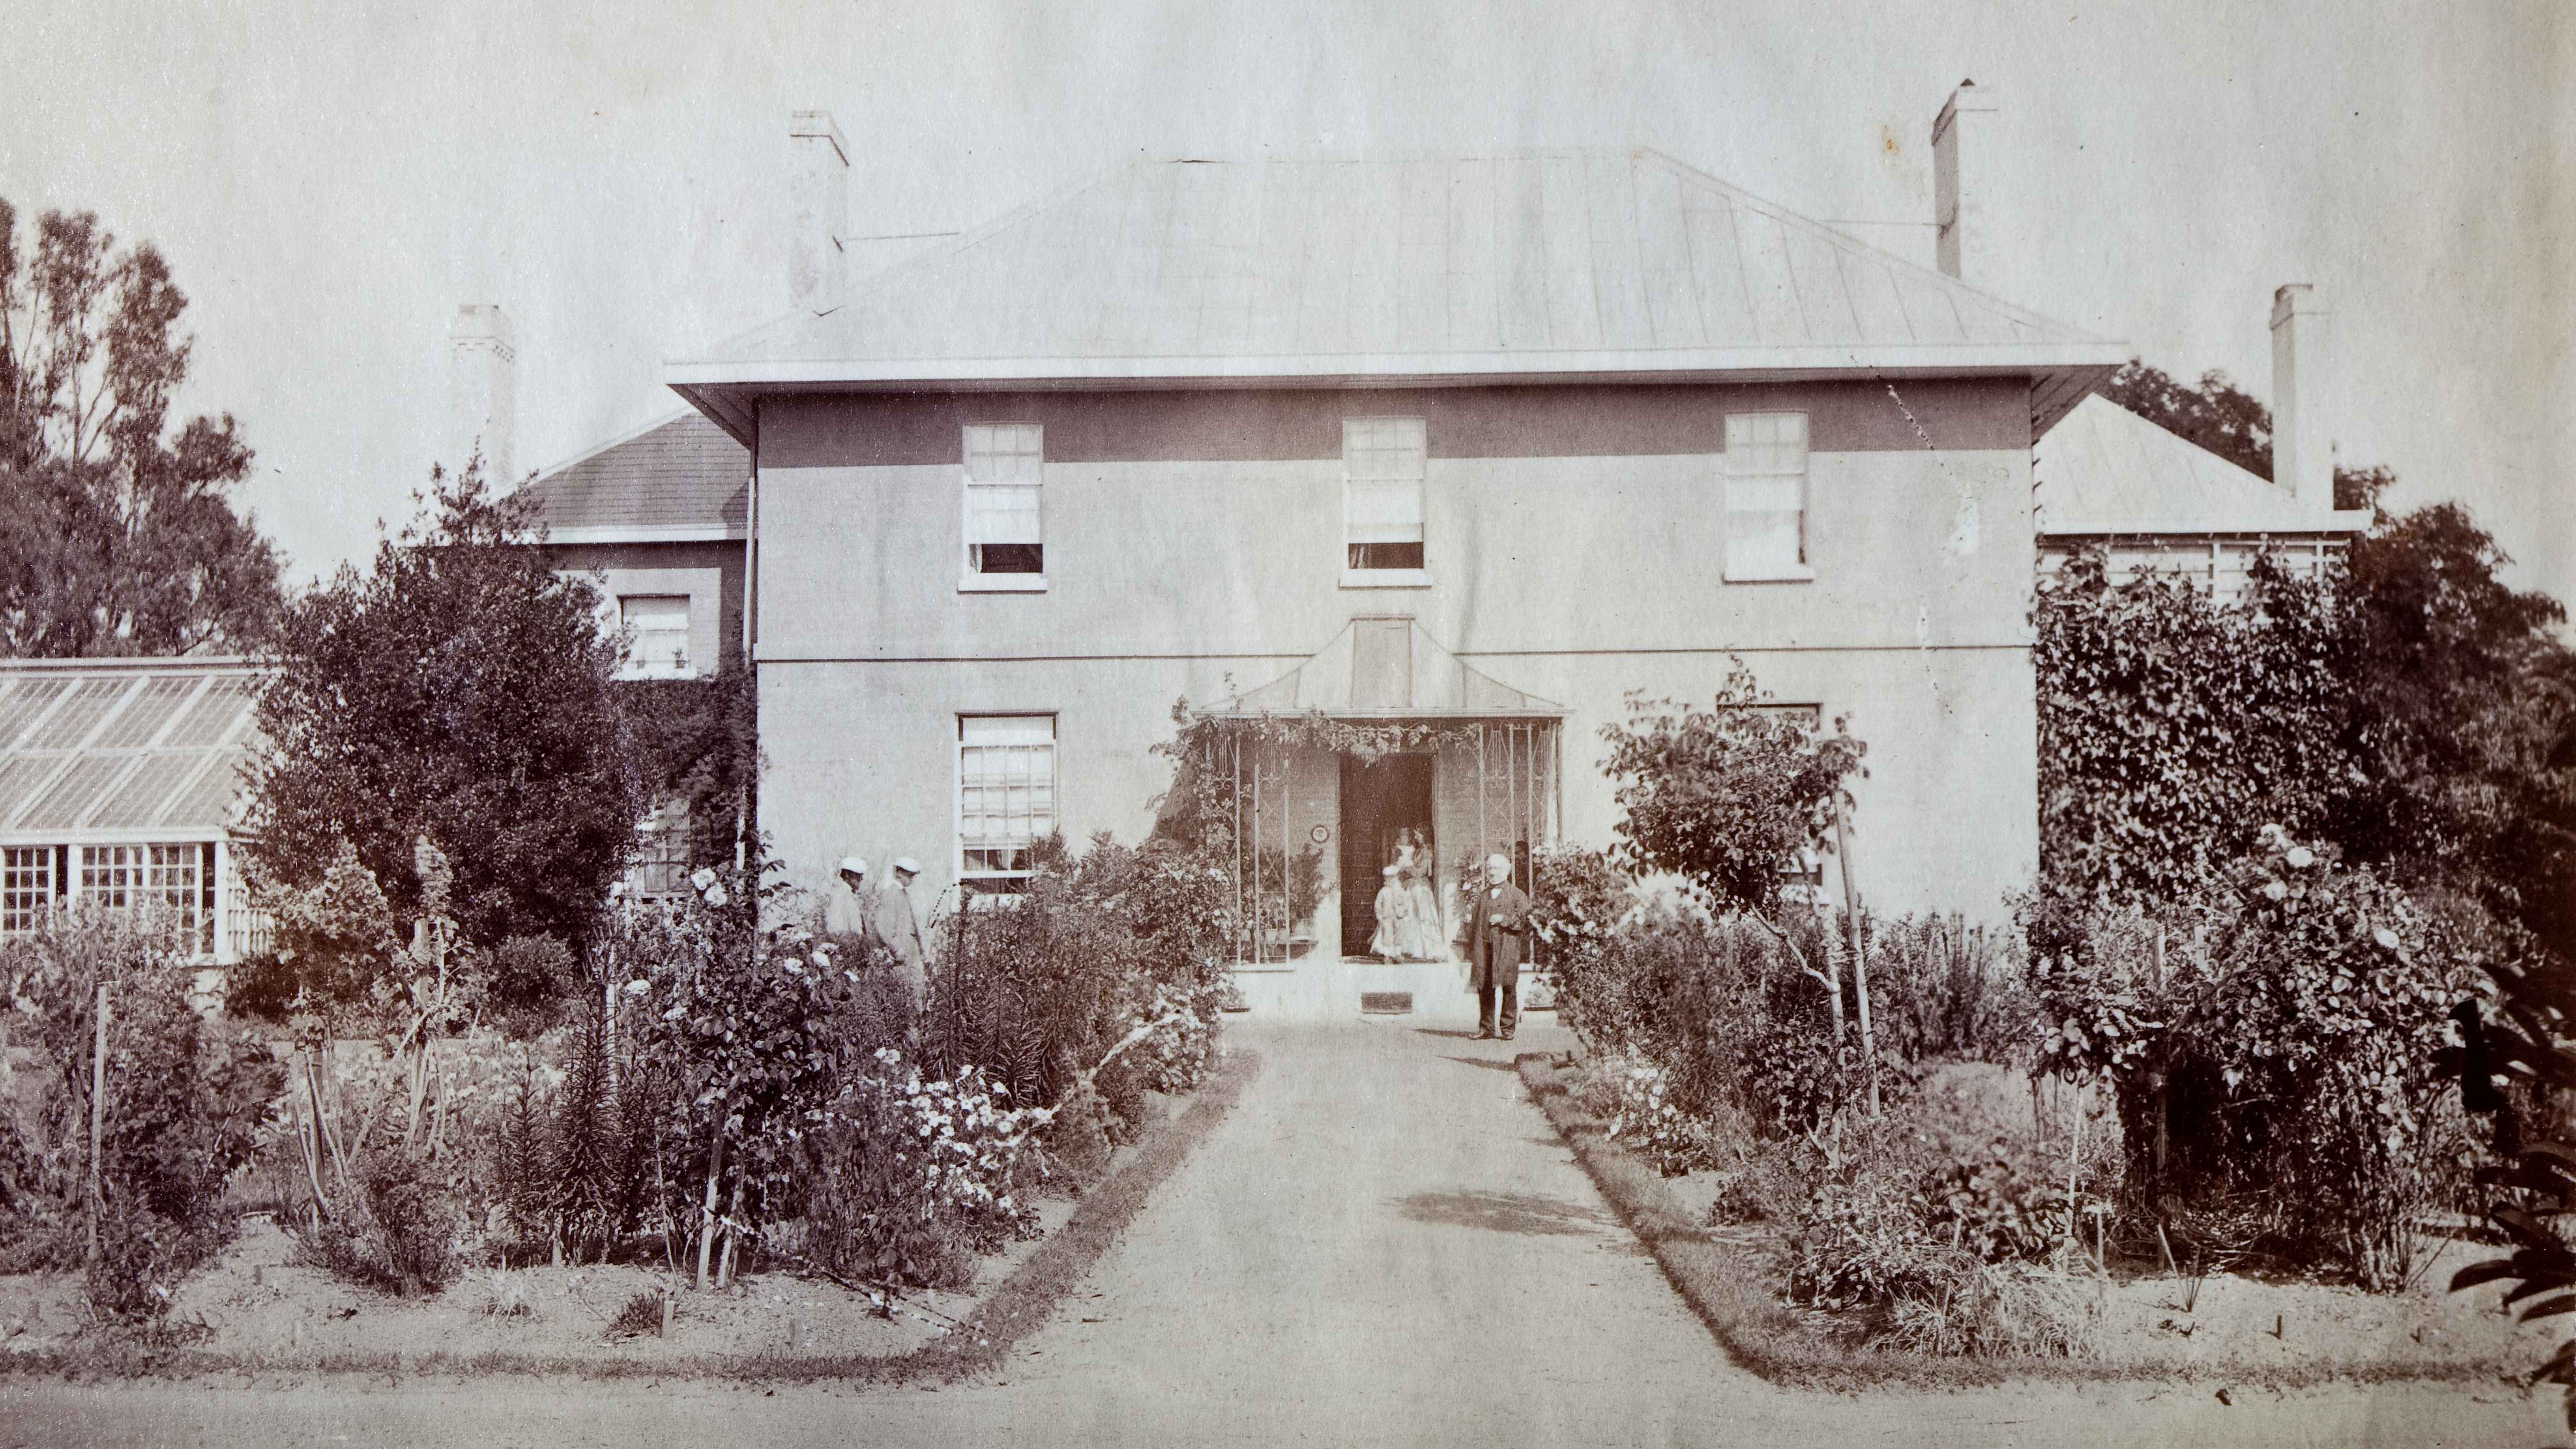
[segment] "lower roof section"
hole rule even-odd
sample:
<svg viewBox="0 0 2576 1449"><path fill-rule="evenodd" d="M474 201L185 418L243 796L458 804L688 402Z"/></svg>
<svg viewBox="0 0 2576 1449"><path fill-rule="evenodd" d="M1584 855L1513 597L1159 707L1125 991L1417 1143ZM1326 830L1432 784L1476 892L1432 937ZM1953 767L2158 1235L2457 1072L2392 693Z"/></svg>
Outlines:
<svg viewBox="0 0 2576 1449"><path fill-rule="evenodd" d="M0 662L0 844L221 839L241 824L244 775L258 745L252 709L265 672L253 662L228 657Z"/></svg>

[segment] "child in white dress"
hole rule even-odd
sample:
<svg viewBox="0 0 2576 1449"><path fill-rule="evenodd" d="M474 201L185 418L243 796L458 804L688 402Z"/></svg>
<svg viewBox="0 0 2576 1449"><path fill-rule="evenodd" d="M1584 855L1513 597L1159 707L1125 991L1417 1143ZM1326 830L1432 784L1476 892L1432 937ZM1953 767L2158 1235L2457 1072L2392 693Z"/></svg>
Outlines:
<svg viewBox="0 0 2576 1449"><path fill-rule="evenodd" d="M1383 869L1384 883L1375 898L1374 906L1376 927L1369 948L1372 954L1388 960L1404 960L1416 934L1413 916L1413 897L1400 867L1392 864Z"/></svg>

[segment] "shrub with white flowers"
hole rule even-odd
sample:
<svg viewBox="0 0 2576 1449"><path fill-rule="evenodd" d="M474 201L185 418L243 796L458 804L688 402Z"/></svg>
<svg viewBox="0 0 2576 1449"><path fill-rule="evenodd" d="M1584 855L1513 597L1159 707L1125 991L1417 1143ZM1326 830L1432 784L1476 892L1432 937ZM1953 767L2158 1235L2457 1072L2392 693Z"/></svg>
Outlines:
<svg viewBox="0 0 2576 1449"><path fill-rule="evenodd" d="M2300 843L2277 825L2263 827L2255 851L2206 874L2180 904L2163 910L2083 911L2039 901L2030 908L2034 988L2046 1022L2039 1050L2044 1070L2107 1078L2118 1094L2131 1187L2144 1203L2214 1204L2251 1195L2278 1206L2270 1237L2281 1247L2338 1264L2368 1287L2402 1282L2411 1263L2412 1220L2426 1210L2462 1205L2473 1153L2456 1102L2435 1069L2452 1006L2477 986L2473 944L2376 871L2343 863L2333 848Z"/></svg>

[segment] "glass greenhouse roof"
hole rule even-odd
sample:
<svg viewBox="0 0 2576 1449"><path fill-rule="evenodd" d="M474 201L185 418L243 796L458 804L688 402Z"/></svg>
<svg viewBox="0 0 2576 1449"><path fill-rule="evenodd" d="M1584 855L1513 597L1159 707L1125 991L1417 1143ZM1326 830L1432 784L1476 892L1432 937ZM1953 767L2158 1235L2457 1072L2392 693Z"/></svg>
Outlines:
<svg viewBox="0 0 2576 1449"><path fill-rule="evenodd" d="M0 661L0 840L13 844L66 843L97 837L200 839L220 836L239 823L241 774L256 743L251 707L262 676L256 667L238 659L141 659L137 660Z"/></svg>

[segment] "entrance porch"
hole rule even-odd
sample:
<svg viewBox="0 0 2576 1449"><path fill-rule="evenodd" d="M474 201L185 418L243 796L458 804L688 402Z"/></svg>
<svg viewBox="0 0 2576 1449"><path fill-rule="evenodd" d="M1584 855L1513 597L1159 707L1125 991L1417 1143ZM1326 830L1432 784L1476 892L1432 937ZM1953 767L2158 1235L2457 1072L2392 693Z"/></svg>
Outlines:
<svg viewBox="0 0 2576 1449"><path fill-rule="evenodd" d="M1557 838L1562 707L1494 681L1441 649L1408 617L1362 617L1288 675L1198 714L1194 789L1228 845L1239 930L1235 954L1236 979L1256 1012L1293 1018L1341 1017L1406 996L1415 1015L1473 1019L1459 937L1464 929L1463 895L1492 854L1511 860L1515 882L1529 889L1532 850Z"/></svg>

